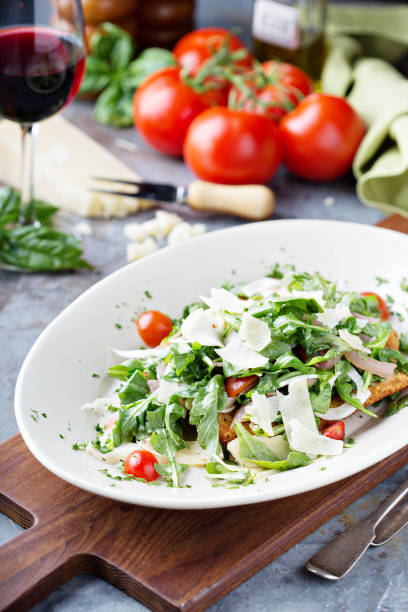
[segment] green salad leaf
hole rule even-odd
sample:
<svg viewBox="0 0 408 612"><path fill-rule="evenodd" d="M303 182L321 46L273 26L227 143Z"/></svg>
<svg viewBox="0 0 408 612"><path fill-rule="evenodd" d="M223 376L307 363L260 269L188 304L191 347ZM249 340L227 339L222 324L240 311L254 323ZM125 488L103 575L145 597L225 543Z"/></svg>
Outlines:
<svg viewBox="0 0 408 612"><path fill-rule="evenodd" d="M213 376L205 387L202 387L193 400L192 408L189 417L189 422L197 427L197 439L201 447L207 450L212 454L219 455L221 451L220 447L219 438L218 412L225 408L227 401L227 397L222 375L218 374Z"/></svg>

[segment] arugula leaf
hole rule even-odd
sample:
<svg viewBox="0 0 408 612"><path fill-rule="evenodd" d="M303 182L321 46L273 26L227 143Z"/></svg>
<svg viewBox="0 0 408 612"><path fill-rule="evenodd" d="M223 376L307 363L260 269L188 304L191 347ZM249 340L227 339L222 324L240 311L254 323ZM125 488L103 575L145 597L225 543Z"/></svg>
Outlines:
<svg viewBox="0 0 408 612"><path fill-rule="evenodd" d="M10 224L15 224L19 222L21 198L19 193L13 189L8 187L0 187L0 226L4 226ZM42 224L48 223L51 218L58 210L58 208L41 200L35 199L34 202L36 213L38 221Z"/></svg>
<svg viewBox="0 0 408 612"><path fill-rule="evenodd" d="M354 382L347 376L350 369L350 363L345 360L340 360L335 366L335 372L339 374L335 382L336 391L343 401L348 403L357 409L375 418L379 418L376 414L365 408L361 401L357 399L357 398L353 392L354 386Z"/></svg>
<svg viewBox="0 0 408 612"><path fill-rule="evenodd" d="M408 353L408 333L404 333L406 334L401 334L399 338L400 342L400 351L403 353Z"/></svg>
<svg viewBox="0 0 408 612"><path fill-rule="evenodd" d="M236 470L237 466L233 465L230 470L228 464L223 464L216 462L209 462L206 467L207 474L214 478L218 478L234 484L250 484L252 481L252 477L250 469L244 470Z"/></svg>
<svg viewBox="0 0 408 612"><path fill-rule="evenodd" d="M100 94L95 104L94 113L95 119L104 124L122 127L133 125L133 99L135 91L145 78L158 69L177 64L171 52L164 49L155 48L144 50L136 60L131 61L134 54L134 47L132 39L126 31L111 23L105 22L99 26L98 30L92 35L90 43L90 52L87 57L85 76L81 85L80 92L86 94Z"/></svg>
<svg viewBox="0 0 408 612"><path fill-rule="evenodd" d="M176 487L180 486L180 478L187 466L183 464L178 464L176 460L175 454L178 450L189 447L181 436L181 428L178 420L185 416L185 409L178 404L174 403L166 406L164 421L164 426L153 433L151 437L151 443L154 449L159 453L167 457L169 461L168 465L155 464L155 469L169 482Z"/></svg>
<svg viewBox="0 0 408 612"><path fill-rule="evenodd" d="M296 468L305 466L309 464L311 460L306 454L296 451L290 451L286 460L276 461L265 461L253 460L254 463L259 466L268 469L273 469L283 471Z"/></svg>
<svg viewBox="0 0 408 612"><path fill-rule="evenodd" d="M149 395L149 388L145 376L138 370L136 370L129 379L118 394L122 405L127 405L132 404L140 399L145 398L148 393Z"/></svg>
<svg viewBox="0 0 408 612"><path fill-rule="evenodd" d="M73 236L45 226L36 227L32 226L24 226L11 229L0 228L0 262L13 266L37 272L71 270L91 267L82 257L82 246L79 240Z"/></svg>
<svg viewBox="0 0 408 612"><path fill-rule="evenodd" d="M255 389L259 394L263 395L269 393L273 393L277 388L277 374L268 373L264 373L261 377L259 382Z"/></svg>
<svg viewBox="0 0 408 612"><path fill-rule="evenodd" d="M392 329L391 323L385 322L380 321L376 323L368 323L362 330L363 333L373 338L374 339L367 343L367 347L372 348L384 348L386 344Z"/></svg>
<svg viewBox="0 0 408 612"><path fill-rule="evenodd" d="M131 359L122 364L117 364L113 366L108 369L108 376L111 378L117 379L122 381L126 381L134 372L136 370L143 370L144 367L141 361L136 359Z"/></svg>
<svg viewBox="0 0 408 612"><path fill-rule="evenodd" d="M390 404L385 411L382 416L387 417L397 413L398 412L402 409L408 406L408 396L404 396L404 397L396 400L390 403Z"/></svg>
<svg viewBox="0 0 408 612"><path fill-rule="evenodd" d="M219 455L221 451L220 447L219 438L218 412L226 407L227 397L224 386L222 375L218 374L211 378L208 384L200 390L193 400L193 404L189 416L189 420L190 424L197 426L198 441L201 447L207 450L212 454Z"/></svg>
<svg viewBox="0 0 408 612"><path fill-rule="evenodd" d="M290 352L291 348L291 344L274 339L273 338L266 347L260 351L262 355L268 358L269 360L274 361L279 357L284 354Z"/></svg>
<svg viewBox="0 0 408 612"><path fill-rule="evenodd" d="M180 352L177 345L173 344L170 349L173 357L173 361L176 374L178 378L182 373L190 364L194 362L195 358L195 354L192 350L187 352Z"/></svg>
<svg viewBox="0 0 408 612"><path fill-rule="evenodd" d="M359 294L353 294L353 295L350 301L350 308L351 312L355 312L367 316L380 318L380 313L378 305L378 300L374 295L362 296Z"/></svg>
<svg viewBox="0 0 408 612"><path fill-rule="evenodd" d="M149 406L151 399L147 398L148 399L140 400L133 405L123 406L120 407L119 417L113 430L113 443L115 447L119 446L122 442L131 440L134 434L136 438L141 425L143 425L145 414Z"/></svg>
<svg viewBox="0 0 408 612"><path fill-rule="evenodd" d="M327 382L319 381L319 391L310 391L309 393L313 411L321 414L325 414L330 407L331 400L332 396L332 386Z"/></svg>
<svg viewBox="0 0 408 612"><path fill-rule="evenodd" d="M277 457L275 453L259 440L259 437L250 434L241 423L237 422L234 427L239 441L239 453L242 458L252 461L254 460L272 462L277 461Z"/></svg>
<svg viewBox="0 0 408 612"><path fill-rule="evenodd" d="M388 348L383 348L378 350L378 359L381 361L396 362L398 369L408 375L408 357L404 355L400 352L396 350Z"/></svg>

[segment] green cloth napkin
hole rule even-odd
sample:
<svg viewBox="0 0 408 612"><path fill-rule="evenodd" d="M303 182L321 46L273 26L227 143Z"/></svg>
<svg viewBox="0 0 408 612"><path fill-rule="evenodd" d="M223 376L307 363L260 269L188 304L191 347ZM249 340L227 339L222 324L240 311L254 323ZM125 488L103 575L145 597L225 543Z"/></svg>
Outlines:
<svg viewBox="0 0 408 612"><path fill-rule="evenodd" d="M322 74L322 87L325 92L341 96L347 95L349 101L367 124L368 131L358 150L353 166L353 171L357 181L357 193L363 202L381 209L388 213L397 213L408 216L408 80L388 62L399 60L408 50L408 6L368 7L347 6L330 6L328 30L330 49ZM377 57L364 57L368 55Z"/></svg>

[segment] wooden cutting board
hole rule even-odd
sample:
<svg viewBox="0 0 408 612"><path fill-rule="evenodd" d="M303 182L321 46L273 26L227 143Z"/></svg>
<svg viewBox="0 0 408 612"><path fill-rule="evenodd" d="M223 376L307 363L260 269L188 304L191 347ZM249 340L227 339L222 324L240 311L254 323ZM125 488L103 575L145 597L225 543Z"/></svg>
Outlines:
<svg viewBox="0 0 408 612"><path fill-rule="evenodd" d="M0 548L0 610L26 611L77 573L88 573L100 576L155 611L202 611L295 544L405 464L408 460L408 446L363 472L334 484L293 497L260 504L202 511L172 511L133 506L103 498L83 491L56 477L37 462L25 445L19 434L0 445L0 510L27 530ZM378 225L408 233L408 220L394 214Z"/></svg>

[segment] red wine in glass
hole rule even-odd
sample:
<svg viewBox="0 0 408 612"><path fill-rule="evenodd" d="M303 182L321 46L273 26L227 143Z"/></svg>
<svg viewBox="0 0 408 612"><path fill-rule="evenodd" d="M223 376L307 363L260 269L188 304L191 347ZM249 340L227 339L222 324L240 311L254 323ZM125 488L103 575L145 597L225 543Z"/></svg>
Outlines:
<svg viewBox="0 0 408 612"><path fill-rule="evenodd" d="M20 223L38 225L35 212L33 192L33 165L34 141L33 124L53 115L59 111L74 98L79 89L85 68L84 19L80 0L0 0L0 116L20 124L22 135L22 166Z"/></svg>
<svg viewBox="0 0 408 612"><path fill-rule="evenodd" d="M84 73L85 61L83 50L74 36L52 28L31 26L23 26L0 30L0 116L22 123L31 124L51 116L68 104L78 91Z"/></svg>

